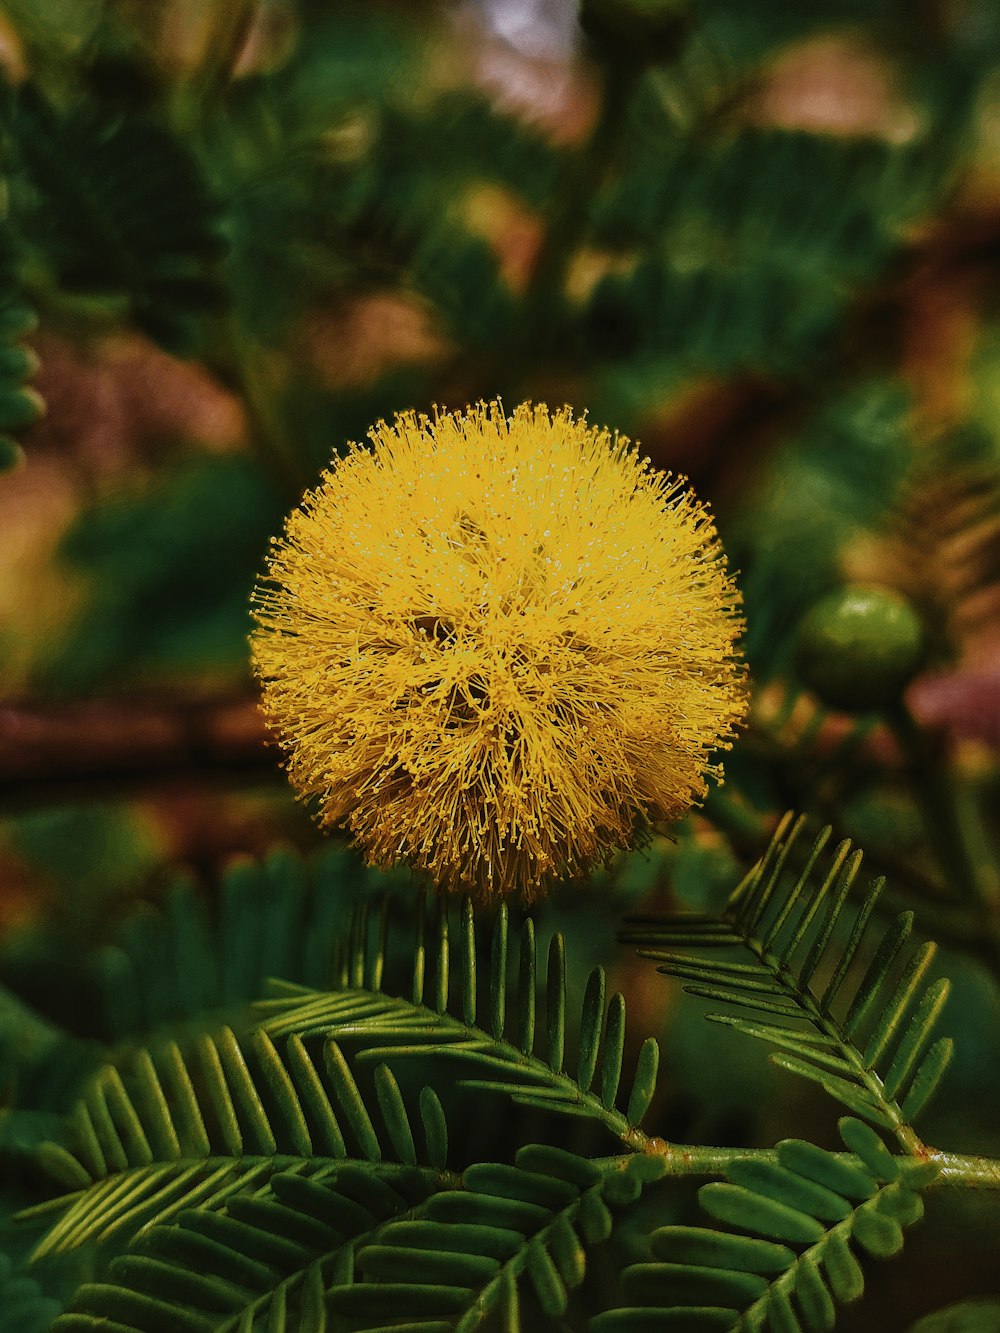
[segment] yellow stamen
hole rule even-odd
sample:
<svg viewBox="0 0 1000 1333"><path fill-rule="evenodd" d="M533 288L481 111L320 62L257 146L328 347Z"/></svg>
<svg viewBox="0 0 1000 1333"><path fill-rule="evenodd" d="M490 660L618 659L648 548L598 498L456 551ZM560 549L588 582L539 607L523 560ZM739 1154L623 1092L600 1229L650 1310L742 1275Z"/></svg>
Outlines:
<svg viewBox="0 0 1000 1333"><path fill-rule="evenodd" d="M499 402L432 419L407 412L372 429L373 450L353 446L290 517L255 593L253 659L269 724L287 751L289 777L301 796L315 799L323 825L346 825L372 864L408 862L446 889L530 898L556 878L580 874L640 837L653 821L676 819L705 794L711 751L726 747L745 710L743 671L734 646L739 633L738 597L708 513L678 479L654 471L625 440L544 406L523 404L507 419Z"/></svg>

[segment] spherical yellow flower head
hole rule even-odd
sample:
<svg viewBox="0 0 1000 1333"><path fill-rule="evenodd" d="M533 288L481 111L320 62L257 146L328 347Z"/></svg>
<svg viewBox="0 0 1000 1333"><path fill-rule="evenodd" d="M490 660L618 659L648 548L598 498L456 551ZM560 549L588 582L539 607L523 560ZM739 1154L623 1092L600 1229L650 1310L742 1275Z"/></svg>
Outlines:
<svg viewBox="0 0 1000 1333"><path fill-rule="evenodd" d="M315 798L323 825L346 824L372 864L403 862L429 872L438 886L485 895L520 893L528 899L557 877L579 873L627 845L656 819L675 819L705 794L710 752L726 745L745 710L742 669L735 654L738 598L707 510L677 480L653 471L624 440L543 406L521 405L509 420L497 402L431 420L408 413L372 430L373 451L353 446L290 517L255 594L254 660L269 724L287 750L289 777L301 796Z"/></svg>

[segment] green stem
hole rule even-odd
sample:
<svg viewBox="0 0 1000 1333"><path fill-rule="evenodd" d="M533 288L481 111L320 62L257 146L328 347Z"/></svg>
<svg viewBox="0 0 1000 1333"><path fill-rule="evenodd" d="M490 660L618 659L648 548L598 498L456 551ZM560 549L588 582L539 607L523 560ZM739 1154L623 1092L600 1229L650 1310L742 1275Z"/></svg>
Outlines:
<svg viewBox="0 0 1000 1333"><path fill-rule="evenodd" d="M562 190L554 206L551 221L542 243L525 300L524 321L519 321L516 348L516 357L530 369L539 351L546 353L552 350L557 333L569 266L586 230L589 204L605 177L635 83L635 74L608 66L605 70L603 94L599 114L589 139L572 161Z"/></svg>
<svg viewBox="0 0 1000 1333"><path fill-rule="evenodd" d="M216 5L210 32L206 38L202 61L179 82L175 95L174 120L179 129L189 134L196 130L208 104L220 97L232 82L235 68L252 31L258 8L257 0L226 0Z"/></svg>
<svg viewBox="0 0 1000 1333"><path fill-rule="evenodd" d="M777 1150L754 1148L721 1148L671 1143L655 1138L645 1138L640 1146L642 1151L660 1156L667 1164L666 1176L723 1176L732 1164L739 1161L779 1162ZM939 1164L941 1171L936 1183L982 1189L1000 1190L1000 1160L928 1150L924 1159ZM838 1159L856 1165L860 1163L853 1154L842 1152L831 1154Z"/></svg>
<svg viewBox="0 0 1000 1333"><path fill-rule="evenodd" d="M919 727L906 707L901 704L887 710L887 719L901 748L914 795L925 825L928 840L946 878L965 900L981 905L981 897L975 871L967 850L943 756L932 746L930 737Z"/></svg>
<svg viewBox="0 0 1000 1333"><path fill-rule="evenodd" d="M638 1150L660 1157L666 1164L666 1177L703 1176L716 1177L725 1175L731 1164L740 1161L761 1161L778 1163L777 1151L770 1149L748 1148L720 1148L709 1146L671 1143L659 1138L643 1136L640 1144L636 1130L637 1139L633 1141Z"/></svg>
<svg viewBox="0 0 1000 1333"><path fill-rule="evenodd" d="M991 918L995 918L1000 908L1000 869L992 836L992 827L984 816L982 794L976 782L960 772L955 775L954 799L956 819L963 836L968 853L977 890L978 901Z"/></svg>
<svg viewBox="0 0 1000 1333"><path fill-rule="evenodd" d="M931 1150L929 1160L937 1162L941 1168L940 1183L959 1185L974 1188L1000 1190L1000 1160L978 1156L967 1156Z"/></svg>
<svg viewBox="0 0 1000 1333"><path fill-rule="evenodd" d="M936 740L918 725L904 703L888 711L887 716L904 756L915 799L923 819L929 843L948 881L973 914L982 950L995 971L1000 972L1000 926L982 870L991 863L988 854L984 863L975 841L978 829L971 817L975 812L967 801L963 807L956 789L957 777L948 771L944 754Z"/></svg>
<svg viewBox="0 0 1000 1333"><path fill-rule="evenodd" d="M310 480L300 455L290 444L287 430L277 406L279 389L265 353L258 343L242 330L234 317L228 315L222 322L217 356L220 372L242 398L249 420L251 443L260 461L272 474L280 485L295 499L299 498Z"/></svg>

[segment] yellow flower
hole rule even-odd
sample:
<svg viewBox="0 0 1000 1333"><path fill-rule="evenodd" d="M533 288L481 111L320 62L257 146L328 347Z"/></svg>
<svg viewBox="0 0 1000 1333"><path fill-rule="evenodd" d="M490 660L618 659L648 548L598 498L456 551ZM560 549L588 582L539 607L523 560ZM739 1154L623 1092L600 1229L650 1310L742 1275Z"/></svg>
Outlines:
<svg viewBox="0 0 1000 1333"><path fill-rule="evenodd" d="M447 889L530 898L557 877L579 874L645 834L653 820L677 818L705 794L711 751L727 745L745 710L743 671L735 652L738 597L707 510L677 480L654 471L624 439L543 406L521 405L508 420L498 402L430 419L409 412L372 429L373 450L353 446L290 517L255 593L254 668L262 684L265 716L288 754L288 775L302 797L315 798L323 825L346 824L372 864L410 863Z"/></svg>

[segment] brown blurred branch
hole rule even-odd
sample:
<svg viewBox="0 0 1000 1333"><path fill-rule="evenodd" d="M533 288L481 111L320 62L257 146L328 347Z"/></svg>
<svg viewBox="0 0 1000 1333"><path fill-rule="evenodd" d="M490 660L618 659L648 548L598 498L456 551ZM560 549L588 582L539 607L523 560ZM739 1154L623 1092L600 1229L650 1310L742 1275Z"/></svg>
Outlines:
<svg viewBox="0 0 1000 1333"><path fill-rule="evenodd" d="M30 804L46 798L77 798L111 790L157 787L189 778L234 780L265 779L279 771L275 752L267 750L265 730L253 695L229 695L169 699L120 696L45 705L27 703L0 705L0 803L6 806Z"/></svg>

